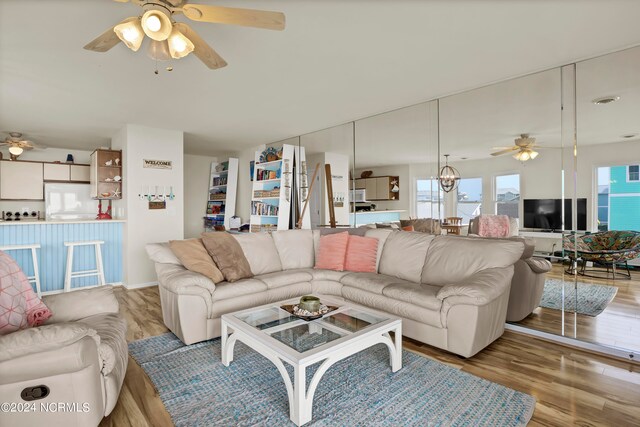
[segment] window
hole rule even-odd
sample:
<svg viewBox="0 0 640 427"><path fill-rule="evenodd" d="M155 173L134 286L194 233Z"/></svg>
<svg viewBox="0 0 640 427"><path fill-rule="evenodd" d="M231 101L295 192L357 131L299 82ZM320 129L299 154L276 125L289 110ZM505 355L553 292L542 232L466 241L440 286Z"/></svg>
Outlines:
<svg viewBox="0 0 640 427"><path fill-rule="evenodd" d="M444 196L442 191L439 186L437 179L418 179L416 182L416 214L417 218L440 218L440 214L444 215ZM438 200L440 200L440 204L438 207Z"/></svg>
<svg viewBox="0 0 640 427"><path fill-rule="evenodd" d="M597 170L597 225L598 231L608 231L609 217L609 204L610 182L611 182L610 173L611 168L607 167L599 167Z"/></svg>
<svg viewBox="0 0 640 427"><path fill-rule="evenodd" d="M627 181L630 182L640 182L640 165L629 165L627 169Z"/></svg>
<svg viewBox="0 0 640 427"><path fill-rule="evenodd" d="M463 218L462 221L465 225L473 218L481 214L482 198L482 178L462 178L460 180L457 192L457 216Z"/></svg>
<svg viewBox="0 0 640 427"><path fill-rule="evenodd" d="M520 186L520 174L513 174L511 175L495 176L495 213L501 215L506 215L512 218L519 218Z"/></svg>

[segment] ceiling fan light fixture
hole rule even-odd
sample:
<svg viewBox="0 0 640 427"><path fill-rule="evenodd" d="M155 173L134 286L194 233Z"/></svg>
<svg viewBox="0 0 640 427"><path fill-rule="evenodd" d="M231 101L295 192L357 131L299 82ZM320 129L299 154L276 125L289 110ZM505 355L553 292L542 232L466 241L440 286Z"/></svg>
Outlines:
<svg viewBox="0 0 640 427"><path fill-rule="evenodd" d="M148 9L143 15L141 19L141 25L144 32L151 39L158 41L164 41L170 36L173 26L169 17L163 10L155 9Z"/></svg>
<svg viewBox="0 0 640 427"><path fill-rule="evenodd" d="M17 146L14 145L14 146L9 147L9 153L13 155L18 156L22 154L24 150L21 147Z"/></svg>
<svg viewBox="0 0 640 427"><path fill-rule="evenodd" d="M147 50L147 56L153 60L160 61L167 61L171 59L171 56L167 40L163 41L150 40Z"/></svg>
<svg viewBox="0 0 640 427"><path fill-rule="evenodd" d="M175 59L179 59L186 56L193 51L195 47L192 41L183 34L178 29L174 27L168 39L168 46L171 57Z"/></svg>
<svg viewBox="0 0 640 427"><path fill-rule="evenodd" d="M144 39L144 33L139 18L132 18L130 21L119 24L114 27L114 31L118 37L127 47L133 51L138 51Z"/></svg>
<svg viewBox="0 0 640 427"><path fill-rule="evenodd" d="M535 159L539 154L540 153L534 150L530 150L530 153L529 153L531 160Z"/></svg>

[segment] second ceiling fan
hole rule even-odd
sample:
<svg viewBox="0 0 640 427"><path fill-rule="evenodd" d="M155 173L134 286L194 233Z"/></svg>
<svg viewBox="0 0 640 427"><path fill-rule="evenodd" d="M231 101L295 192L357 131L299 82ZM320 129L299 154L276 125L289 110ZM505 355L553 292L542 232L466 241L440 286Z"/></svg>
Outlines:
<svg viewBox="0 0 640 427"><path fill-rule="evenodd" d="M149 49L155 59L183 58L192 52L210 69L218 69L227 65L226 61L212 48L187 24L174 21L173 15L182 14L194 21L227 24L275 30L283 30L285 26L285 17L283 13L277 12L196 4L189 4L187 0L131 0L142 8L141 16L129 17L108 30L86 45L85 49L100 52L107 52L121 41L131 50L136 51L141 47L145 34L151 41ZM125 4L130 0L113 0Z"/></svg>

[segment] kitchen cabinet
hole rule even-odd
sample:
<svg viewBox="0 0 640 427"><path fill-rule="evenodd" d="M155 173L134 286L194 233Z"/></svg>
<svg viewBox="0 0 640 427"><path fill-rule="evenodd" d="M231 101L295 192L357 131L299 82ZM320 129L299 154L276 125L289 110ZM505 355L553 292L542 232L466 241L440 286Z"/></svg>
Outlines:
<svg viewBox="0 0 640 427"><path fill-rule="evenodd" d="M43 188L44 182L43 167L43 163L20 161L0 161L0 199L9 200L44 200Z"/></svg>
<svg viewBox="0 0 640 427"><path fill-rule="evenodd" d="M377 177L373 176L368 178L360 178L355 180L355 189L365 189L367 201L374 201L395 200L399 200L399 192L393 192L391 191L394 186L393 182L399 185L399 176L385 176Z"/></svg>
<svg viewBox="0 0 640 427"><path fill-rule="evenodd" d="M70 168L68 164L44 163L43 168L43 176L45 181L69 181L70 177Z"/></svg>
<svg viewBox="0 0 640 427"><path fill-rule="evenodd" d="M365 181L365 191L366 199L367 201L374 200L376 199L377 193L377 182L375 178L366 178Z"/></svg>
<svg viewBox="0 0 640 427"><path fill-rule="evenodd" d="M90 182L90 165L70 165L70 181L77 182Z"/></svg>

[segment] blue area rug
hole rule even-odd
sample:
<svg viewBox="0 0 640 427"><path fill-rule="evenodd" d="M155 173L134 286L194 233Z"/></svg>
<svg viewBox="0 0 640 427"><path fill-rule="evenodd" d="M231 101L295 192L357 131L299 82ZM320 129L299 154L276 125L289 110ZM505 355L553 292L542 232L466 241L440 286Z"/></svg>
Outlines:
<svg viewBox="0 0 640 427"><path fill-rule="evenodd" d="M590 316L596 316L603 312L616 295L618 288L614 286L601 285L578 282L576 291L573 281L569 282L564 281L564 285L565 301L564 308L566 312L582 314ZM562 310L562 291L563 281L559 279L546 279L544 290L540 305L542 307L558 310Z"/></svg>
<svg viewBox="0 0 640 427"><path fill-rule="evenodd" d="M388 349L381 344L336 363L325 373L316 391L313 408L313 420L305 426L486 426L524 426L532 416L535 404L533 397L463 372L433 360L403 350L403 368L395 374L390 370ZM236 343L234 361L226 368L220 361L221 341L216 339L185 347L172 333L129 343L130 352L152 380L166 408L177 426L294 426L289 417L289 404L284 383L273 363L240 342ZM314 369L307 369L310 378Z"/></svg>

